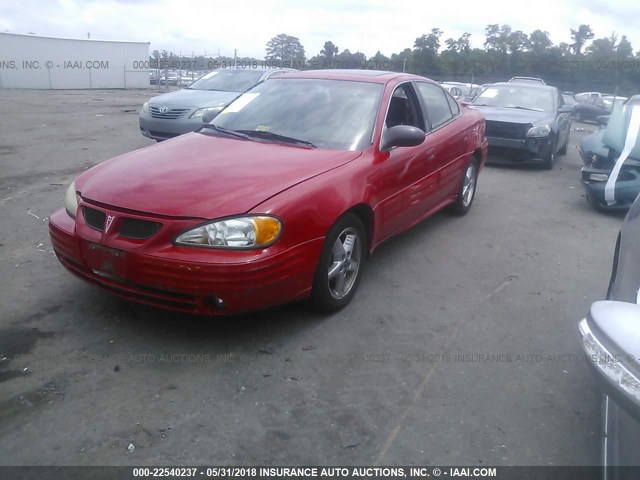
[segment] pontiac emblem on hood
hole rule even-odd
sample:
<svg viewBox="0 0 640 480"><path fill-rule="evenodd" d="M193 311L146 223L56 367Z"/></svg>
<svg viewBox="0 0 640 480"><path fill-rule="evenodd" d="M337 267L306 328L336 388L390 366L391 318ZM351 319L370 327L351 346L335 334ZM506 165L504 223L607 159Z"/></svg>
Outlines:
<svg viewBox="0 0 640 480"><path fill-rule="evenodd" d="M105 227L105 234L107 233L111 226L113 222L114 218L115 217L111 215L107 215L107 217Z"/></svg>

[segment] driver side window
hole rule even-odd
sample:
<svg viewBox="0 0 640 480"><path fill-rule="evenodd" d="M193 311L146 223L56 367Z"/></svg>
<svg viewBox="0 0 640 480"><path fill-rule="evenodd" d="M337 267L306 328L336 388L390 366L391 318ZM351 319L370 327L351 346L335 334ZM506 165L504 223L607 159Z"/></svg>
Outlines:
<svg viewBox="0 0 640 480"><path fill-rule="evenodd" d="M397 87L393 93L389 105L385 122L387 129L399 125L410 125L425 130L425 126L417 99L410 83L406 83Z"/></svg>

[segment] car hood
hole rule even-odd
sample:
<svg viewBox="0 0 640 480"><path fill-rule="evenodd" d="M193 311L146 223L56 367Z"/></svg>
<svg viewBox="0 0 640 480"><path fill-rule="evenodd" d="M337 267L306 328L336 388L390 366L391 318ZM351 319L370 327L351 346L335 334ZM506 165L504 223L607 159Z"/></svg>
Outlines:
<svg viewBox="0 0 640 480"><path fill-rule="evenodd" d="M294 146L227 138L198 133L189 133L164 142L134 151L109 160L83 173L76 181L76 188L84 199L120 208L168 216L210 219L247 212L269 198L299 183L349 162L360 156L362 152L302 148Z"/></svg>
<svg viewBox="0 0 640 480"><path fill-rule="evenodd" d="M198 90L182 89L154 97L149 100L149 104L154 106L185 107L201 107L199 108L209 107L226 106L242 93L238 92L229 92L205 90Z"/></svg>
<svg viewBox="0 0 640 480"><path fill-rule="evenodd" d="M472 105L471 107L482 112L486 120L491 121L496 121L519 124L539 124L554 122L555 116L547 112L541 112L511 108L476 106Z"/></svg>

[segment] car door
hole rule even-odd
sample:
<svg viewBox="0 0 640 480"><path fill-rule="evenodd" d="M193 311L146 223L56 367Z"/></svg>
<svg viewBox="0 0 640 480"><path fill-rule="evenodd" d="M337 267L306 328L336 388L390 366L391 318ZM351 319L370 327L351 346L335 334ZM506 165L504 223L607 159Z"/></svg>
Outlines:
<svg viewBox="0 0 640 480"><path fill-rule="evenodd" d="M465 162L468 155L467 149L468 143L468 133L457 120L460 118L460 107L456 100L436 84L417 81L415 85L425 117L428 122L430 129L427 137L434 151L432 156L429 160L429 169L431 177L438 186L430 191L430 197L425 202L426 208L435 208L448 197L457 193L466 166Z"/></svg>
<svg viewBox="0 0 640 480"><path fill-rule="evenodd" d="M382 159L374 178L370 180L380 202L374 210L378 219L379 231L377 236L380 241L416 222L424 208L424 201L436 188L436 178L430 178L434 149L426 139L423 144L413 147L395 147L381 157ZM398 125L412 125L423 130L427 128L420 104L411 82L405 82L396 86L387 104L384 108L385 116L382 139L389 128Z"/></svg>

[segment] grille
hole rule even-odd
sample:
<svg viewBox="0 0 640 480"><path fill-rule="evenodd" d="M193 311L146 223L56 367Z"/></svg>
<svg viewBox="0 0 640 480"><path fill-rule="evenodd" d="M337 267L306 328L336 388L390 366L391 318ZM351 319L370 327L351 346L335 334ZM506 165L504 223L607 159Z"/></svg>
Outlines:
<svg viewBox="0 0 640 480"><path fill-rule="evenodd" d="M153 131L149 131L149 132L153 137L164 138L168 139L173 138L179 136L179 134L177 134L166 132Z"/></svg>
<svg viewBox="0 0 640 480"><path fill-rule="evenodd" d="M486 120L485 136L512 139L525 139L528 129L528 125L510 123Z"/></svg>
<svg viewBox="0 0 640 480"><path fill-rule="evenodd" d="M165 112L160 113L160 107L150 106L150 113L153 118L166 119L176 119L180 117L184 114L190 110L187 108L178 108L170 109Z"/></svg>
<svg viewBox="0 0 640 480"><path fill-rule="evenodd" d="M85 206L83 209L85 221L90 227L103 232L106 218L106 214L104 212L91 208Z"/></svg>
<svg viewBox="0 0 640 480"><path fill-rule="evenodd" d="M155 222L144 220L125 217L121 219L120 231L119 232L122 237L133 239L146 239L152 236L161 228L162 224Z"/></svg>

